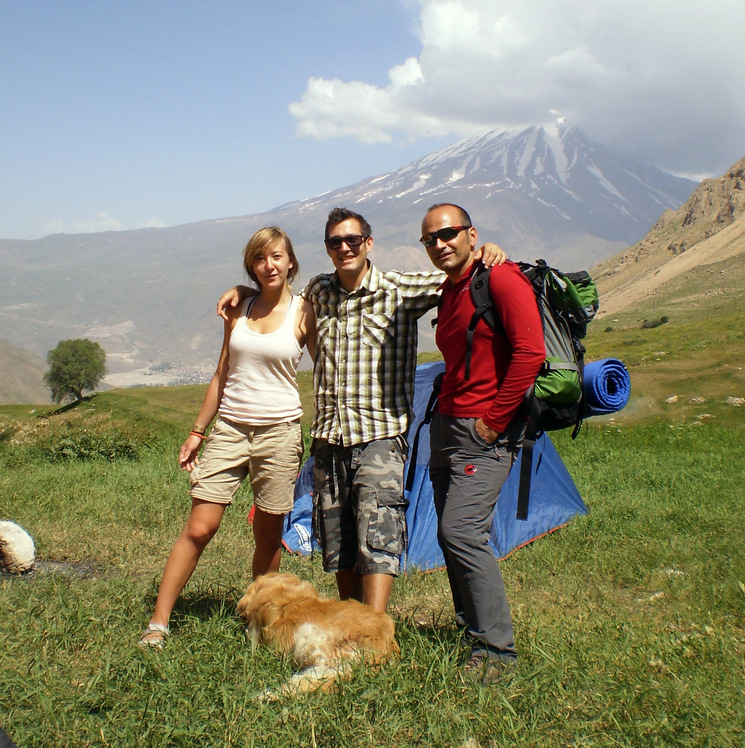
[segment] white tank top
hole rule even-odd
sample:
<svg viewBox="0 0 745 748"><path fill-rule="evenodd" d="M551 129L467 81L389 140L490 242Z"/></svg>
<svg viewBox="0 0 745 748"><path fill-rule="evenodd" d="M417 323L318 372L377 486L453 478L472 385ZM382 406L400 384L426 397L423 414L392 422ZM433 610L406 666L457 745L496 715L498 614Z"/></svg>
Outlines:
<svg viewBox="0 0 745 748"><path fill-rule="evenodd" d="M246 318L249 309L256 297L251 297L245 301L241 314L232 331L229 343L229 372L219 409L219 415L233 421L254 425L266 425L295 420L301 416L302 411L297 382L297 370L302 354L302 349L295 334L295 321L300 297L292 295L285 319L279 329L271 333L261 334L249 329Z"/></svg>

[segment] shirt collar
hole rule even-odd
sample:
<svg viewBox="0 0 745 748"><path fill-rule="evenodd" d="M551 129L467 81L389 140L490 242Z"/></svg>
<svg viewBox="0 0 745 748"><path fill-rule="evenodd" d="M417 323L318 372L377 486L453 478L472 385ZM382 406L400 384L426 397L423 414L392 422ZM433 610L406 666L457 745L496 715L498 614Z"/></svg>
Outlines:
<svg viewBox="0 0 745 748"><path fill-rule="evenodd" d="M368 270L359 286L353 293L355 293L363 289L368 292L374 292L378 289L382 275L368 259ZM340 293L349 293L341 285L339 281L338 272L336 270L331 276L331 281Z"/></svg>
<svg viewBox="0 0 745 748"><path fill-rule="evenodd" d="M470 281L480 264L479 260L473 262L464 275L460 277L456 282L452 282L447 276L439 288L443 290L447 288L455 288L459 287L465 283Z"/></svg>

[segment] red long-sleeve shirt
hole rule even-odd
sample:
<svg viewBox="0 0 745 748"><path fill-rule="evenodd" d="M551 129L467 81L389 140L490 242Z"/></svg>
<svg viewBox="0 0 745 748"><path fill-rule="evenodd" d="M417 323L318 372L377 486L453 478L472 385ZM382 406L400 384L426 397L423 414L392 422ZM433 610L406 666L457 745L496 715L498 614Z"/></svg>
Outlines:
<svg viewBox="0 0 745 748"><path fill-rule="evenodd" d="M470 283L477 263L456 284L447 279L442 286L442 300L438 316L436 343L444 357L446 369L438 400L438 409L445 415L463 418L482 418L487 426L500 433L506 429L545 360L542 326L534 294L530 284L515 263L507 262L502 265L493 267L490 274L489 287L491 298L505 334L493 331L483 319L478 322L474 334L471 354L470 379L465 382L466 333L475 308L470 291Z"/></svg>

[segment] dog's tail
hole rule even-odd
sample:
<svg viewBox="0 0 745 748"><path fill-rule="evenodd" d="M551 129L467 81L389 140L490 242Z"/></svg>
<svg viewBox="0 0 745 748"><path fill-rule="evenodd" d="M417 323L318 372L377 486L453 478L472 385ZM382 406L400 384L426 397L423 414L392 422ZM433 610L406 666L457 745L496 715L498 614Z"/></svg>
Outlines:
<svg viewBox="0 0 745 748"><path fill-rule="evenodd" d="M268 689L259 696L260 700L267 701L273 701L285 696L289 696L318 691L332 693L337 680L348 678L352 672L352 664L346 661L334 666L318 665L308 667L293 674L278 690Z"/></svg>

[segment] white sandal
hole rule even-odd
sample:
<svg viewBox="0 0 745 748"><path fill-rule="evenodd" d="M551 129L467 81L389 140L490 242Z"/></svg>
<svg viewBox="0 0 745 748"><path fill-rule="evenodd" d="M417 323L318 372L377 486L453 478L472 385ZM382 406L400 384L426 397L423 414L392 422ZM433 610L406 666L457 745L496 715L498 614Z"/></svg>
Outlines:
<svg viewBox="0 0 745 748"><path fill-rule="evenodd" d="M170 635L169 627L161 624L150 622L143 633L138 643L141 646L150 646L162 649L166 639Z"/></svg>

